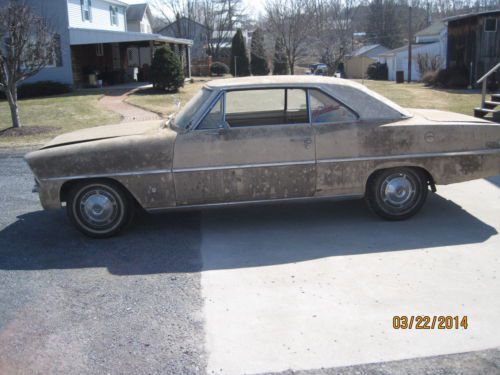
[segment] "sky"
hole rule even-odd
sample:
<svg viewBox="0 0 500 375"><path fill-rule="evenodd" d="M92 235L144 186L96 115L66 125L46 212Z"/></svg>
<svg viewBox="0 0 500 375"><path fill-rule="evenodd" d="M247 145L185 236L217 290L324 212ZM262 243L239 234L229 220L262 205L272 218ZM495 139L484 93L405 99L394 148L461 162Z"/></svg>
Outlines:
<svg viewBox="0 0 500 375"><path fill-rule="evenodd" d="M265 0L245 0L246 6L247 9L249 13L253 15L257 15L260 11L261 13L264 6ZM121 0L123 1L130 4L140 3L144 3L148 0Z"/></svg>

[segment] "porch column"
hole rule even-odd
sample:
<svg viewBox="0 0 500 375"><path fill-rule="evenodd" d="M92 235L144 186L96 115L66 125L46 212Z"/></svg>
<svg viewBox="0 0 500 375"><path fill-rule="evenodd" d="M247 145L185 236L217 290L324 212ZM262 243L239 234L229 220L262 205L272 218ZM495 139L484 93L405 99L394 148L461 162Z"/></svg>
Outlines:
<svg viewBox="0 0 500 375"><path fill-rule="evenodd" d="M190 48L192 48L188 45L185 45L186 56L187 70L187 77L190 78L191 78L191 55Z"/></svg>

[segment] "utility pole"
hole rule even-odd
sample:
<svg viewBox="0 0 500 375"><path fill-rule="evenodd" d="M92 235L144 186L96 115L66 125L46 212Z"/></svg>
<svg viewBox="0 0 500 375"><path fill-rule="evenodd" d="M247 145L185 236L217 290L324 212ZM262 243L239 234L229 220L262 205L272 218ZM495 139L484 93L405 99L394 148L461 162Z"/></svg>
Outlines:
<svg viewBox="0 0 500 375"><path fill-rule="evenodd" d="M408 26L409 24L408 33L408 83L411 83L412 67L412 7L411 0L409 0L409 17Z"/></svg>

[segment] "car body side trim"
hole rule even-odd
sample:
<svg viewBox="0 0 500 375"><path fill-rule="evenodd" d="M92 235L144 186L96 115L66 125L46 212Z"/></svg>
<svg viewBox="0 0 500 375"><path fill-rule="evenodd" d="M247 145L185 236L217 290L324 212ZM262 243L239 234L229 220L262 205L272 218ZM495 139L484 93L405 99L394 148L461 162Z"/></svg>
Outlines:
<svg viewBox="0 0 500 375"><path fill-rule="evenodd" d="M278 167L282 166L305 165L312 165L316 164L315 161L294 161L290 162L265 163L255 164L239 164L235 165L215 166L204 167L188 168L177 168L173 169L173 173L185 172L208 171L218 170L239 169L255 168Z"/></svg>
<svg viewBox="0 0 500 375"><path fill-rule="evenodd" d="M40 181L47 181L68 180L82 179L93 178L100 178L120 176L125 176L144 175L155 174L172 173L172 169L157 169L153 170L139 171L121 172L113 173L98 174L80 175L59 177L41 178Z"/></svg>
<svg viewBox="0 0 500 375"><path fill-rule="evenodd" d="M334 201L355 199L359 199L363 198L364 194L343 194L345 195L321 196L315 196L271 199L257 200L245 201L236 201L216 203L212 203L191 205L182 205L160 208L146 208L145 210L149 213L159 213L167 211L194 210L192 209L206 209L215 208L249 206L255 205L299 203L309 203L312 201Z"/></svg>
<svg viewBox="0 0 500 375"><path fill-rule="evenodd" d="M408 154L404 154L381 156L366 156L347 158L343 158L321 159L317 160L317 164L328 163L353 162L361 161L380 160L410 159L413 158L440 157L448 157L470 155L478 155L500 153L500 148L496 149L486 149L470 151L443 152L429 153Z"/></svg>

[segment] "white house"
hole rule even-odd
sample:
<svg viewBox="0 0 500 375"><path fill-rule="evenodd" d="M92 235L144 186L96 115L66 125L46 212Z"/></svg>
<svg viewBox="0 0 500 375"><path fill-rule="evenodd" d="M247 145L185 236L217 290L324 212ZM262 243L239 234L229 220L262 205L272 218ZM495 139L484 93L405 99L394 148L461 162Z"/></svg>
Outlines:
<svg viewBox="0 0 500 375"><path fill-rule="evenodd" d="M156 47L168 45L177 52L185 68L185 75L190 78L190 50L192 40L170 37L152 33L151 22L151 13L147 4L130 5L120 0L28 0L28 4L36 11L42 14L50 14L50 19L59 45L54 64L45 68L29 80L31 81L52 80L73 85L84 85L95 83L96 79L102 80L105 86L124 82L137 78L147 80L152 56ZM1 7L7 0L0 0ZM93 77L93 82L88 81Z"/></svg>
<svg viewBox="0 0 500 375"><path fill-rule="evenodd" d="M415 34L415 39L416 43L412 45L412 68L411 77L413 81L417 81L421 80L421 74L417 63L419 56L426 56L439 62L439 67L443 69L446 65L447 31L446 25L442 22L437 22L422 30ZM379 61L388 65L388 80L396 80L396 71L403 71L405 81L408 77L408 45L381 53L378 56Z"/></svg>

